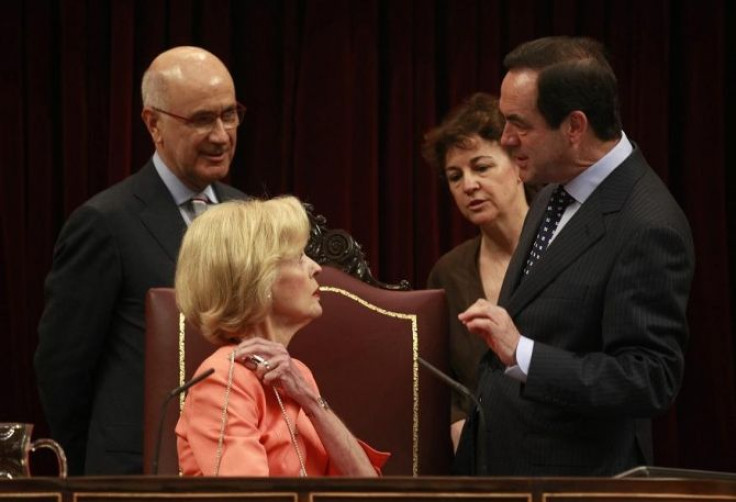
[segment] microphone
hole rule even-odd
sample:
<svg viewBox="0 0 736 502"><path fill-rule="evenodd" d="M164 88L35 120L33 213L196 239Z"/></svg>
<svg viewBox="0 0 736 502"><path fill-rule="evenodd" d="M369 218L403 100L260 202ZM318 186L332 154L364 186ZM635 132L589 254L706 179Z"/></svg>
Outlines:
<svg viewBox="0 0 736 502"><path fill-rule="evenodd" d="M197 384L215 372L214 368L211 368L194 377L180 386L172 390L167 396L167 400L172 398L187 390L191 387Z"/></svg>
<svg viewBox="0 0 736 502"><path fill-rule="evenodd" d="M160 454L160 450L163 432L163 426L168 404L171 399L186 391L190 388L208 377L215 372L214 368L211 368L195 376L180 386L170 391L167 395L163 402L158 426L158 430L156 438L156 444L152 462L152 474L155 475L158 473L158 463Z"/></svg>
<svg viewBox="0 0 736 502"><path fill-rule="evenodd" d="M486 422L483 409L478 399L468 388L452 378L430 363L418 355L417 358L418 362L433 374L440 380L457 392L470 399L473 403L478 413L479 422L477 430L476 461L476 470L478 475L484 476L488 474L486 450L487 449L486 438Z"/></svg>

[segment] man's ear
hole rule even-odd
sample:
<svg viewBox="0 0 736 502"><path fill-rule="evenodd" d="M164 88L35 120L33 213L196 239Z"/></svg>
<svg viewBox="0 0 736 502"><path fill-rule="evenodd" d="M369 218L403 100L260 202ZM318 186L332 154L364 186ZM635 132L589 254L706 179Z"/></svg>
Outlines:
<svg viewBox="0 0 736 502"><path fill-rule="evenodd" d="M570 112L564 123L565 131L571 143L578 144L589 128L589 123L586 114L578 109L574 111Z"/></svg>
<svg viewBox="0 0 736 502"><path fill-rule="evenodd" d="M158 145L162 141L162 137L161 132L159 128L159 115L149 108L144 108L141 113L141 117L155 144Z"/></svg>

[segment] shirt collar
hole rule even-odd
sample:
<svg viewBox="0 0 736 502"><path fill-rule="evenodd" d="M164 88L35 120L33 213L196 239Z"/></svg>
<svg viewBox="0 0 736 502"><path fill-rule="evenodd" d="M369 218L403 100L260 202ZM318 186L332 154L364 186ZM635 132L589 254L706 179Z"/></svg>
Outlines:
<svg viewBox="0 0 736 502"><path fill-rule="evenodd" d="M622 136L619 142L605 155L595 163L569 182L564 185L565 190L580 204L584 203L597 187L632 153L633 147L623 130Z"/></svg>
<svg viewBox="0 0 736 502"><path fill-rule="evenodd" d="M185 203L195 196L201 194L206 195L212 203L217 203L218 201L213 188L211 184L206 187L202 192L197 192L191 189L182 182L165 164L157 152L155 152L152 159L156 170L174 199L175 203L178 205Z"/></svg>

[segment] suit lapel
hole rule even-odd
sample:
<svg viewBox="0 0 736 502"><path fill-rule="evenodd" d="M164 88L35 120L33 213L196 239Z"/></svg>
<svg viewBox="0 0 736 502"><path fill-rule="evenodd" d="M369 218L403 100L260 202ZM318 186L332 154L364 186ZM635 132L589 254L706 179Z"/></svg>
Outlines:
<svg viewBox="0 0 736 502"><path fill-rule="evenodd" d="M606 230L604 218L607 214L620 212L635 182L643 175L646 164L639 150L635 149L630 156L601 183L555 238L529 275L520 282L524 262L536 233L553 186L548 187L539 195L544 195L544 204L535 205L535 212L530 214L529 225L525 225L519 244L507 272L499 302L513 317L530 302L565 269L595 243L604 237Z"/></svg>
<svg viewBox="0 0 736 502"><path fill-rule="evenodd" d="M158 175L151 160L140 170L134 192L135 196L144 204L138 215L143 224L169 257L175 262L177 257L182 237L186 229L186 225L177 206L165 185Z"/></svg>
<svg viewBox="0 0 736 502"><path fill-rule="evenodd" d="M591 196L560 232L536 264L532 272L522 280L512 295L506 307L512 317L531 301L568 266L604 235L605 231L599 204Z"/></svg>

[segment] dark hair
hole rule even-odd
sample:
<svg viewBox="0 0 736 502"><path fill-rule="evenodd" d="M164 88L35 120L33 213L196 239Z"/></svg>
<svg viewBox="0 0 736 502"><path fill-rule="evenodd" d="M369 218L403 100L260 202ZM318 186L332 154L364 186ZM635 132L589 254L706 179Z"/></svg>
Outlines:
<svg viewBox="0 0 736 502"><path fill-rule="evenodd" d="M550 127L557 128L572 111L580 110L585 114L596 136L603 141L620 137L622 126L620 116L616 77L608 61L603 45L593 39L582 37L560 37L539 38L522 44L509 53L503 61L507 70L526 68L539 71L537 84L538 92L537 106Z"/></svg>
<svg viewBox="0 0 736 502"><path fill-rule="evenodd" d="M447 151L453 147L466 148L470 147L470 139L473 135L477 135L486 140L498 142L504 129L505 121L498 108L498 99L486 93L475 93L450 111L442 123L425 134L421 151L423 156L428 163L439 171L444 179L444 170Z"/></svg>

